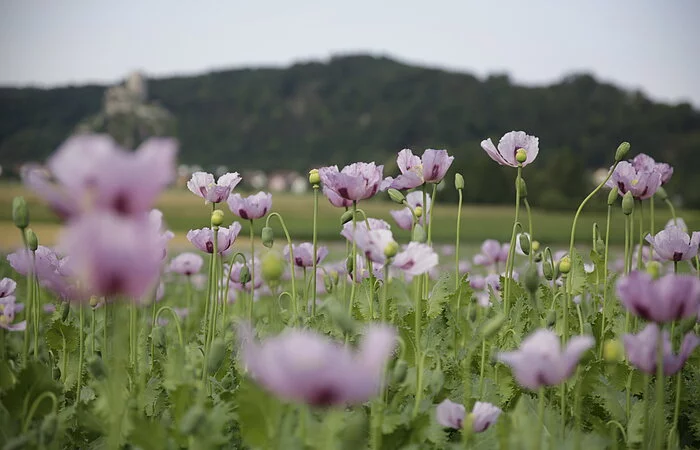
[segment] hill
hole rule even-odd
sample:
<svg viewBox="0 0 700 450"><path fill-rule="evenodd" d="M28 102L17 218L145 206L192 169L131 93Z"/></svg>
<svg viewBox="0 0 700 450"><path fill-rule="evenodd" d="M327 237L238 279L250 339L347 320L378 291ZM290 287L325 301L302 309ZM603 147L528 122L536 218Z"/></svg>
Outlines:
<svg viewBox="0 0 700 450"><path fill-rule="evenodd" d="M181 161L206 165L225 164L238 170L291 168L301 170L330 163L341 164L362 159L391 163L397 151L408 146L419 152L425 147L446 148L457 157L457 168L466 175L466 200L481 202L510 201L513 174L496 166L481 150L478 142L486 136L496 140L506 131L521 129L540 137L541 162L525 171L529 189L538 200L551 206L562 206L588 189L585 176L588 170L609 164L618 142L631 141L634 152L645 152L676 167L676 171L668 191L681 196L688 206L700 206L700 180L697 174L694 151L700 148L700 113L687 104L671 105L655 103L638 92L625 91L585 74L573 75L547 87L526 87L513 84L506 75L495 75L482 80L468 74L406 65L388 58L358 55L332 58L328 63L308 62L285 68L265 68L226 70L195 76L151 79L148 86L150 100L167 109L176 118L176 134L182 143ZM44 158L84 119L100 111L104 85L45 89L0 88L0 163L5 166Z"/></svg>

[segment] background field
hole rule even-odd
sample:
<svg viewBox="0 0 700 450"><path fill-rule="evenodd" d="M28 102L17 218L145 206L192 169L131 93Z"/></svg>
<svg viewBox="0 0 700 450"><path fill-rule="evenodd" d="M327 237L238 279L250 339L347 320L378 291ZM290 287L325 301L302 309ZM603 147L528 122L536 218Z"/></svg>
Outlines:
<svg viewBox="0 0 700 450"><path fill-rule="evenodd" d="M0 184L0 249L11 249L18 244L18 235L11 222L11 204L13 196L24 195L30 206L32 226L39 236L42 243L49 245L54 244L59 228L59 221L40 199L28 192L19 184ZM184 247L188 245L185 236L188 229L208 226L210 206L205 206L203 200L193 195L183 187L171 189L161 196L156 206L163 211L169 228L176 233L175 246ZM463 243L474 245L487 238L493 238L504 241L509 239L512 225L513 206L482 206L465 205L462 212L461 235ZM311 194L301 195L277 193L273 195L273 209L282 215L294 240L309 240L311 236L313 198ZM533 224L535 237L545 245L560 245L568 242L572 220L577 205L572 205L571 210L566 212L533 210ZM436 243L454 243L457 211L455 204L440 204L439 194L434 214L433 238ZM339 239L341 209L334 208L324 197L320 195L318 232L320 241L335 241ZM369 216L382 218L393 224L389 211L399 206L387 200L386 194L380 194L378 198L359 204ZM585 212L577 228L577 240L581 243L591 242L592 226L596 221L604 231L606 217L604 212ZM614 209L611 227L611 241L616 244L622 244L624 236L624 217L619 207ZM678 215L684 218L692 230L700 229L700 211L678 211ZM662 227L671 216L666 206L657 201L656 212L656 228ZM394 227L394 232L398 240L405 241L409 238L409 233ZM283 236L281 229L275 220L273 226L277 239L281 240ZM241 240L248 235L248 224L242 221ZM238 220L224 204L227 221ZM649 210L646 204L645 215L645 231L648 227ZM261 221L256 221L256 234L263 225Z"/></svg>

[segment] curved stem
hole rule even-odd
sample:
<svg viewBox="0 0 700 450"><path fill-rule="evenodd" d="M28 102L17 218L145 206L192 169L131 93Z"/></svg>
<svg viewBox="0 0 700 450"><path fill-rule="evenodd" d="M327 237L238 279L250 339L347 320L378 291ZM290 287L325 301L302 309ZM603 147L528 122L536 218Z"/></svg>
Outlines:
<svg viewBox="0 0 700 450"><path fill-rule="evenodd" d="M183 348L184 346L184 342L180 324L180 320L179 317L172 307L168 306L163 306L159 308L156 314L156 323L160 315L164 311L169 311L174 320L177 330L180 347Z"/></svg>
<svg viewBox="0 0 700 450"><path fill-rule="evenodd" d="M235 252L231 257L229 261L229 269L225 281L226 284L224 289L223 302L227 303L230 289L231 275L234 263L239 256L242 258L242 264L245 265L248 263L244 254L240 252Z"/></svg>
<svg viewBox="0 0 700 450"><path fill-rule="evenodd" d="M666 197L665 202L671 211L672 216L674 221L674 224L677 225L677 218L675 209L671 201L667 198Z"/></svg>
<svg viewBox="0 0 700 450"><path fill-rule="evenodd" d="M281 215L276 212L271 212L266 219L266 226L269 226L269 221L273 216L278 219L287 239L289 251L289 261L291 273L292 295L292 305L293 309L292 324L296 323L298 311L296 283L294 269L294 257L292 241L287 228Z"/></svg>
<svg viewBox="0 0 700 450"><path fill-rule="evenodd" d="M50 391L46 391L41 394L33 401L31 406L23 423L22 430L22 434L27 433L30 424L36 411L40 404L43 399L48 397L52 402L52 411L55 415L57 409L58 403L57 399L54 393Z"/></svg>
<svg viewBox="0 0 700 450"><path fill-rule="evenodd" d="M313 187L314 193L313 221L312 242L313 249L312 284L313 287L312 292L312 297L311 316L315 318L316 312L316 308L317 294L316 290L317 274L317 261L318 257L317 234L318 199L319 185L315 184Z"/></svg>

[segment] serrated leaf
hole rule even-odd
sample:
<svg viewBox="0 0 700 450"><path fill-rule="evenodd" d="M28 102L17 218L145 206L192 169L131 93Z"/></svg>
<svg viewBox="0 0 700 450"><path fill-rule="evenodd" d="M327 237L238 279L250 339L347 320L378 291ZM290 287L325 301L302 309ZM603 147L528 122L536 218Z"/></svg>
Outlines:
<svg viewBox="0 0 700 450"><path fill-rule="evenodd" d="M442 313L444 306L455 293L455 280L453 272L443 272L438 279L432 289L427 301L427 316L429 319L433 319L437 317Z"/></svg>
<svg viewBox="0 0 700 450"><path fill-rule="evenodd" d="M570 285L570 293L572 297L583 293L586 285L586 274L583 259L574 248L574 250L570 256L571 262L571 269L568 275L568 282Z"/></svg>
<svg viewBox="0 0 700 450"><path fill-rule="evenodd" d="M237 406L237 412L243 440L252 447L270 447L272 438L276 435L282 418L283 406L275 397L269 394L250 380L246 379L241 384L235 395Z"/></svg>
<svg viewBox="0 0 700 450"><path fill-rule="evenodd" d="M644 430L643 425L645 410L645 400L639 400L632 405L630 414L630 418L627 424L627 447L641 444L644 440Z"/></svg>
<svg viewBox="0 0 700 450"><path fill-rule="evenodd" d="M1 395L0 398L10 414L10 416L16 419L23 419L28 412L25 405L32 405L35 400L41 395L46 392L52 392L56 397L60 397L63 387L52 379L52 369L37 362L29 362L20 372L17 377L17 382L8 390ZM37 420L52 410L52 404L47 396L37 405L33 418Z"/></svg>
<svg viewBox="0 0 700 450"><path fill-rule="evenodd" d="M63 350L64 340L67 352L72 352L78 349L79 343L79 330L74 326L68 323L64 323L59 319L53 321L45 334L45 340L48 347L56 353L61 353Z"/></svg>

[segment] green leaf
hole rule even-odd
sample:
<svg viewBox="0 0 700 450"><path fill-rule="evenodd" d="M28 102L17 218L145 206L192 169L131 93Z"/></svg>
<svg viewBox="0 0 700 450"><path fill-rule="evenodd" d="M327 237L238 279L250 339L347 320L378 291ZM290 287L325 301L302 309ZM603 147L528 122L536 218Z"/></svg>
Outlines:
<svg viewBox="0 0 700 450"><path fill-rule="evenodd" d="M134 420L134 425L130 437L131 443L145 450L161 450L168 447L166 444L168 440L167 431L160 421L144 420L142 417L141 420Z"/></svg>
<svg viewBox="0 0 700 450"><path fill-rule="evenodd" d="M52 392L58 399L63 391L61 385L52 379L52 369L37 362L29 362L20 372L17 377L17 383L10 389L4 393L0 398L10 414L11 417L23 420L29 409L35 400L41 395L46 392ZM48 397L44 397L38 404L34 414L33 419L39 419L52 410L52 403Z"/></svg>
<svg viewBox="0 0 700 450"><path fill-rule="evenodd" d="M56 353L60 354L63 351L64 339L67 352L72 352L78 349L79 343L79 330L74 326L68 323L63 323L63 321L58 318L52 322L46 333L45 338L47 346Z"/></svg>
<svg viewBox="0 0 700 450"><path fill-rule="evenodd" d="M455 280L454 275L450 270L441 274L434 286L427 301L427 317L432 320L441 314L445 304L449 301L450 297L455 294Z"/></svg>
<svg viewBox="0 0 700 450"><path fill-rule="evenodd" d="M586 285L586 274L583 259L574 248L574 250L570 256L572 264L571 270L568 277L571 288L571 292L570 293L572 297L583 293Z"/></svg>
<svg viewBox="0 0 700 450"><path fill-rule="evenodd" d="M627 424L627 443L628 447L642 444L644 440L644 431L643 424L645 409L645 400L639 400L632 405L630 414L630 418Z"/></svg>
<svg viewBox="0 0 700 450"><path fill-rule="evenodd" d="M241 384L235 395L237 406L237 412L243 440L248 445L255 448L257 447L270 448L280 426L284 407L277 399L263 390L250 380L245 379Z"/></svg>

